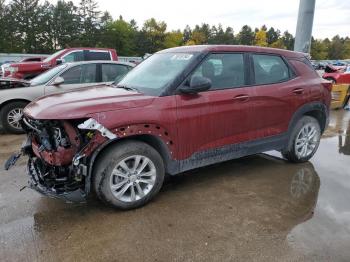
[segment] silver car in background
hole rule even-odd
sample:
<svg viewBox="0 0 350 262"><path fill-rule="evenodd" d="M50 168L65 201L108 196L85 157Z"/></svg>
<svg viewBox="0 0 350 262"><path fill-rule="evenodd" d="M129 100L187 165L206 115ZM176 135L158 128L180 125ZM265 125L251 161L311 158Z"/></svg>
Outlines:
<svg viewBox="0 0 350 262"><path fill-rule="evenodd" d="M65 63L45 72L29 81L5 78L0 79L0 125L6 132L13 133L21 133L22 129L19 123L23 109L27 104L39 97L50 94L64 92L84 87L88 87L103 83L110 83L117 82L123 78L135 65L131 63L112 61L84 61L86 62Z"/></svg>

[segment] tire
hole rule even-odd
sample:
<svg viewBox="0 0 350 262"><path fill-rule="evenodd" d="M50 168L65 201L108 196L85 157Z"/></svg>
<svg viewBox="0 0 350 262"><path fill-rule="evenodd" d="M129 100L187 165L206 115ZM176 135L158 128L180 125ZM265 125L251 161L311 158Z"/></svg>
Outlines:
<svg viewBox="0 0 350 262"><path fill-rule="evenodd" d="M319 122L314 118L310 116L304 116L297 122L292 131L289 140L288 147L281 152L283 157L289 161L295 163L299 163L306 162L311 159L317 150L320 142L321 134L321 130ZM304 136L307 131L310 136L312 128L314 128L315 132L314 136L307 140L308 135Z"/></svg>
<svg viewBox="0 0 350 262"><path fill-rule="evenodd" d="M17 101L19 102L14 102L4 105L0 111L0 120L3 128L7 133L20 134L24 132L22 128L16 120L18 119L19 120L16 115L16 114L20 114L22 113L24 108L27 104L28 103ZM12 123L11 123L9 119L13 119L16 121ZM15 119L11 117L13 117L14 115Z"/></svg>
<svg viewBox="0 0 350 262"><path fill-rule="evenodd" d="M119 209L125 210L137 208L142 206L149 202L159 191L163 184L165 172L164 164L161 156L154 148L145 143L137 141L130 140L118 143L107 148L97 160L93 173L93 184L94 190L99 199L105 203ZM147 164L142 170L142 166L147 163ZM139 162L135 159L139 157ZM140 194L140 189L144 193ZM136 161L138 163L135 168Z"/></svg>

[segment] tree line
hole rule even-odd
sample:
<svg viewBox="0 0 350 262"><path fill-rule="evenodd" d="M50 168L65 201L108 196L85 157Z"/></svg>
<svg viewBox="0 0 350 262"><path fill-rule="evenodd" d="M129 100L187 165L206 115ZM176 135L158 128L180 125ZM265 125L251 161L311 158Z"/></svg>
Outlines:
<svg viewBox="0 0 350 262"><path fill-rule="evenodd" d="M141 56L147 53L153 53L161 49L184 45L205 44L236 44L266 46L293 50L294 36L287 31L283 32L273 27L268 28L264 25L260 28L254 29L247 25L243 26L238 32L234 32L233 28L220 25L211 25L204 23L191 28L187 25L185 29L168 31L166 23L152 18L146 21L142 25L138 25L135 20L127 21L121 16L114 20L108 11L100 12L96 0L83 0L77 5L70 1L59 0L55 5L46 1L42 3L37 0L12 0L6 4L4 0L0 0L0 52L51 53L61 48L82 46L89 47L104 47L115 48L120 56ZM316 39L312 38L311 53L313 59L345 59L350 58L350 37L343 38L337 35L331 39Z"/></svg>

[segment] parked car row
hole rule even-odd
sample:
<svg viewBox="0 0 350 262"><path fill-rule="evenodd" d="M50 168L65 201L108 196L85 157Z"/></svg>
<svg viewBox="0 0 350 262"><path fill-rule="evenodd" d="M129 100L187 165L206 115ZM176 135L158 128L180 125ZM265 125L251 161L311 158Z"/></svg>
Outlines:
<svg viewBox="0 0 350 262"><path fill-rule="evenodd" d="M0 119L2 126L7 132L16 133L22 133L22 128L19 122L23 112L24 107L29 103L39 97L46 95L68 91L75 89L92 86L102 83L107 83L117 82L129 71L134 67L135 64L112 61L88 61L84 62L65 63L55 67L45 72L30 80L10 78L4 78L0 79Z"/></svg>
<svg viewBox="0 0 350 262"><path fill-rule="evenodd" d="M315 70L323 70L329 65L334 67L337 69L343 69L349 65L350 65L350 61L348 60L338 61L340 60L321 60L317 61L315 60L311 60L311 64L312 64Z"/></svg>
<svg viewBox="0 0 350 262"><path fill-rule="evenodd" d="M111 82L116 81L128 72L134 65L130 63L113 63L111 62L119 60L115 49L97 48L66 48L46 57L30 57L22 59L20 62L2 64L1 69L2 78L0 78L0 123L5 131L13 133L18 133L22 130L18 121L22 115L23 109L28 103L41 96L53 93L66 91L80 87L81 85L88 86L103 82ZM84 61L96 61L93 63L84 63ZM104 63L103 61L110 61L111 63ZM77 64L72 63L77 62Z"/></svg>
<svg viewBox="0 0 350 262"><path fill-rule="evenodd" d="M27 62L12 63L1 67L3 77L9 77L29 80L42 73L49 69L54 67L65 62L89 61L96 60L104 60L117 61L118 59L116 51L114 49L98 48L68 48L59 51L55 53L41 61Z"/></svg>

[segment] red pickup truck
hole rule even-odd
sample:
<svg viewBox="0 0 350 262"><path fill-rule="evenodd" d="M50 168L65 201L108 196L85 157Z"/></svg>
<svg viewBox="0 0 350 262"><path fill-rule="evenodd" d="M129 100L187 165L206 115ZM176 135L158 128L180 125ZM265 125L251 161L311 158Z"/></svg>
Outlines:
<svg viewBox="0 0 350 262"><path fill-rule="evenodd" d="M38 62L13 63L6 67L2 67L2 72L4 77L7 77L23 79L30 79L55 66L64 62L88 61L93 60L109 60L118 61L116 50L112 49L100 48L68 48L59 51L53 54L46 58L42 61Z"/></svg>

